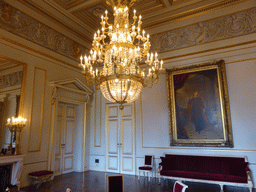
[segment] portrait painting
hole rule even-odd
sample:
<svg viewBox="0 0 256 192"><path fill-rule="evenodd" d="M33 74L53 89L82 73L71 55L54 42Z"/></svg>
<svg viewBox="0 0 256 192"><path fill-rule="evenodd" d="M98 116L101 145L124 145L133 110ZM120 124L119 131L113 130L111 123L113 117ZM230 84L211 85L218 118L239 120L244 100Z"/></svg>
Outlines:
<svg viewBox="0 0 256 192"><path fill-rule="evenodd" d="M170 131L171 135L171 145L178 146L196 146L229 147L233 147L232 131L231 126L228 93L225 68L225 62L222 60L216 62L178 68L167 70L168 78L169 103L170 113L171 127Z"/></svg>

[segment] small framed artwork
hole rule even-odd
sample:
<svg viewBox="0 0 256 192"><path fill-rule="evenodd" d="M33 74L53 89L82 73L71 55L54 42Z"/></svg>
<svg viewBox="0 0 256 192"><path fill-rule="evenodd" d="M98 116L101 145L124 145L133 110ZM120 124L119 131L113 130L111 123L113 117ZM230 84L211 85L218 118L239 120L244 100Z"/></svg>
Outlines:
<svg viewBox="0 0 256 192"><path fill-rule="evenodd" d="M171 146L184 146L207 147L233 147L233 143L228 95L225 67L225 62L221 60L213 63L200 64L193 66L188 66L180 68L175 68L167 70L168 78L169 107L170 111L171 129Z"/></svg>

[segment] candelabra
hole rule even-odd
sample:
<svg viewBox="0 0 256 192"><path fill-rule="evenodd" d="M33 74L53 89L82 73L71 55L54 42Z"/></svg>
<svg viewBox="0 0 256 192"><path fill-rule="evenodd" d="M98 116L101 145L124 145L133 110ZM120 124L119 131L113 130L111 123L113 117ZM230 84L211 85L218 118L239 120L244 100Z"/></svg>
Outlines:
<svg viewBox="0 0 256 192"><path fill-rule="evenodd" d="M20 147L20 134L21 130L25 127L27 119L25 119L21 117L16 118L12 117L12 120L10 117L7 121L7 123L6 125L9 129L11 133L11 139L10 143L9 150L12 150L13 146L13 135L15 132L16 137L15 144L15 153L13 154L17 155L21 154Z"/></svg>

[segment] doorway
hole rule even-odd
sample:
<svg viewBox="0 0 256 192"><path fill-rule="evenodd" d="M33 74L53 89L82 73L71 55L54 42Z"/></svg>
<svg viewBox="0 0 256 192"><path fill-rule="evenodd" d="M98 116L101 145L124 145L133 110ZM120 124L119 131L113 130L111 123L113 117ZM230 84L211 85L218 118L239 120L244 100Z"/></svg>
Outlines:
<svg viewBox="0 0 256 192"><path fill-rule="evenodd" d="M106 111L106 152L106 171L111 172L126 174L135 174L135 130L134 107L134 103L124 104L124 109L120 110L118 104L107 104Z"/></svg>
<svg viewBox="0 0 256 192"><path fill-rule="evenodd" d="M55 139L55 150L54 171L55 175L59 175L71 172L73 172L74 168L73 163L74 165L74 148L76 121L76 107L75 105L59 102L58 106L57 121L55 129L56 130Z"/></svg>

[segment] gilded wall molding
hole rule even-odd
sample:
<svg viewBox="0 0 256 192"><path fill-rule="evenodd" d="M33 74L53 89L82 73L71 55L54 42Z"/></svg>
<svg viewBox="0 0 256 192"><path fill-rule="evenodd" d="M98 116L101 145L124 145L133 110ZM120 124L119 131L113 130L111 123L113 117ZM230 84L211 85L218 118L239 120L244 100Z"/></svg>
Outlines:
<svg viewBox="0 0 256 192"><path fill-rule="evenodd" d="M23 71L19 71L17 72L11 73L7 75L1 76L0 77L0 89L1 89L17 85L21 85L22 83L22 81Z"/></svg>
<svg viewBox="0 0 256 192"><path fill-rule="evenodd" d="M78 57L83 53L88 52L88 49L76 42L62 34L31 17L10 5L4 2L0 2L0 28L33 42L51 50L67 57L71 59L78 60Z"/></svg>
<svg viewBox="0 0 256 192"><path fill-rule="evenodd" d="M189 47L211 42L222 40L254 33L256 32L256 6L254 8L241 12L210 20L181 28L153 35L151 39L152 45L151 49L161 53Z"/></svg>

